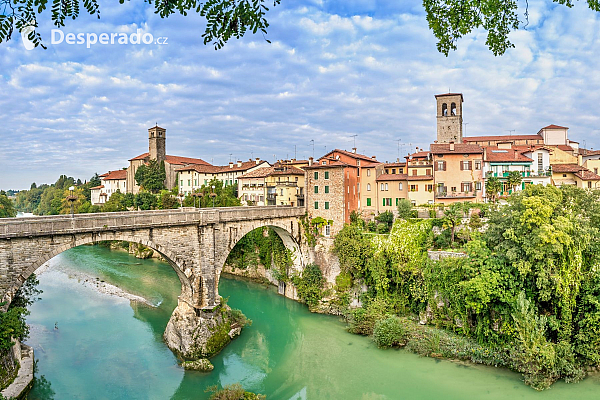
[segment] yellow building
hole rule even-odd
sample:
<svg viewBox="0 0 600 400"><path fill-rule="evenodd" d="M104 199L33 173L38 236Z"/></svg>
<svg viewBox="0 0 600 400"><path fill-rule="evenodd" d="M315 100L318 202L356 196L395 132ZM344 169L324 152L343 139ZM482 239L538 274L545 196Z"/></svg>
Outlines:
<svg viewBox="0 0 600 400"><path fill-rule="evenodd" d="M406 165L407 175L407 198L413 205L434 204L434 187L433 164L430 152L426 151L419 151L406 157L407 161Z"/></svg>
<svg viewBox="0 0 600 400"><path fill-rule="evenodd" d="M576 164L557 164L552 166L552 182L554 186L571 185L581 188L594 189L600 188L600 176L584 167Z"/></svg>
<svg viewBox="0 0 600 400"><path fill-rule="evenodd" d="M378 201L377 205L378 213L389 211L395 212L401 199L408 199L408 193L407 174L387 174L383 173L377 179L377 187Z"/></svg>
<svg viewBox="0 0 600 400"><path fill-rule="evenodd" d="M304 190L305 186L305 172L302 170L293 166L284 164L280 164L273 167L272 170L265 179L267 205L274 205L304 206L305 194Z"/></svg>

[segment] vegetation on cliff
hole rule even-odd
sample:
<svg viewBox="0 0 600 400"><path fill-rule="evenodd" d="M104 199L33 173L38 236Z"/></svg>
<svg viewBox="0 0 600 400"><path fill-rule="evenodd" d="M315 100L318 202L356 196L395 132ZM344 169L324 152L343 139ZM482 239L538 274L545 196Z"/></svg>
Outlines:
<svg viewBox="0 0 600 400"><path fill-rule="evenodd" d="M371 336L382 346L415 344L414 337L425 337L427 342L441 344L454 341L464 350L448 348L442 351L416 351L423 355L440 354L457 358L477 360L476 353L483 351L491 355L486 363L507 366L522 373L526 383L537 389L545 389L559 378L571 382L582 379L585 368L600 365L600 298L599 243L595 240L600 230L600 193L571 187L529 186L522 191L510 197L507 205L488 212L487 231L479 234L480 220L471 228L462 226L461 218L440 224L443 232L466 229L469 235L456 234L469 258L444 258L439 261L430 260L426 253L438 239L431 228L435 220L396 220L389 236L364 235L361 227L356 224L346 226L335 239L335 252L339 257L343 273L348 274L355 284L365 284L369 288L361 297L362 307L349 312L350 331ZM439 329L431 332L418 326L417 321Z"/></svg>

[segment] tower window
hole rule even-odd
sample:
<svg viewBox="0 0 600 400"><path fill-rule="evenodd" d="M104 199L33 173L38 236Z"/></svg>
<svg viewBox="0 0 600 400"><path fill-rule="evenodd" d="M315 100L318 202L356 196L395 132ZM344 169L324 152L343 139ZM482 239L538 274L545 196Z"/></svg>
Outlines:
<svg viewBox="0 0 600 400"><path fill-rule="evenodd" d="M442 106L442 116L448 116L447 104L445 103L443 103Z"/></svg>
<svg viewBox="0 0 600 400"><path fill-rule="evenodd" d="M452 103L451 106L451 114L452 116L456 116L456 103Z"/></svg>

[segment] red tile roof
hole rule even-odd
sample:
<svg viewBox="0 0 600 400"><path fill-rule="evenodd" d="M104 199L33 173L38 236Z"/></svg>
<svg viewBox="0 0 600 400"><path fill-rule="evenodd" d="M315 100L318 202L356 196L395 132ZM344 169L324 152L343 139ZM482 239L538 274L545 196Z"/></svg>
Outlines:
<svg viewBox="0 0 600 400"><path fill-rule="evenodd" d="M450 144L430 144L430 152L433 154L479 154L483 153L483 149L479 145L475 144L454 144L454 150L450 150Z"/></svg>
<svg viewBox="0 0 600 400"><path fill-rule="evenodd" d="M429 180L433 180L433 176L431 175L421 175L413 176L407 175L406 181L416 181Z"/></svg>
<svg viewBox="0 0 600 400"><path fill-rule="evenodd" d="M438 97L455 96L461 96L461 101L463 98L463 97L462 93L448 93L444 94L441 94L435 95L436 100Z"/></svg>
<svg viewBox="0 0 600 400"><path fill-rule="evenodd" d="M118 170L114 171L110 171L107 173L102 175L102 180L125 180L127 176L127 170Z"/></svg>
<svg viewBox="0 0 600 400"><path fill-rule="evenodd" d="M99 185L101 186L98 186L90 188L90 190L100 189L104 188L104 185Z"/></svg>
<svg viewBox="0 0 600 400"><path fill-rule="evenodd" d="M426 158L429 156L429 152L427 151L421 151L409 155L408 158Z"/></svg>
<svg viewBox="0 0 600 400"><path fill-rule="evenodd" d="M525 156L518 150L513 148L509 149L499 149L496 147L486 147L485 160L483 161L490 162L534 162L531 158Z"/></svg>
<svg viewBox="0 0 600 400"><path fill-rule="evenodd" d="M407 180L408 175L404 174L382 174L375 180L378 181L403 181Z"/></svg>
<svg viewBox="0 0 600 400"><path fill-rule="evenodd" d="M600 155L600 150L596 150L580 149L580 153L584 156L591 156Z"/></svg>
<svg viewBox="0 0 600 400"><path fill-rule="evenodd" d="M278 166L274 167L274 169L271 175L303 175L306 173L302 169L291 166L287 165L289 166Z"/></svg>
<svg viewBox="0 0 600 400"><path fill-rule="evenodd" d="M552 170L553 172L564 173L566 172L575 173L585 169L584 167L580 166L577 164L553 164L552 166L551 164Z"/></svg>
<svg viewBox="0 0 600 400"><path fill-rule="evenodd" d="M600 181L600 176L586 169L583 169L578 172L575 173L575 177L576 176L583 180L588 181Z"/></svg>
<svg viewBox="0 0 600 400"><path fill-rule="evenodd" d="M323 156L318 159L320 160L326 158L333 153L338 152L353 158L358 159L369 161L377 163L378 161L375 159L371 157L364 155L347 151L345 150L336 149L329 152Z"/></svg>
<svg viewBox="0 0 600 400"><path fill-rule="evenodd" d="M258 163L254 160L242 162L238 167L238 163L235 163L228 165L218 167L219 169L219 173L233 172L246 171L250 169L266 162L265 160L259 160Z"/></svg>
<svg viewBox="0 0 600 400"><path fill-rule="evenodd" d="M176 172L185 171L195 171L199 173L207 173L214 174L218 173L218 172L221 167L209 165L197 164L187 165L189 166L180 167L175 169Z"/></svg>
<svg viewBox="0 0 600 400"><path fill-rule="evenodd" d="M211 165L211 164L201 159L185 157L166 155L166 160L169 164L178 165L187 165L191 164L202 165ZM143 160L149 157L150 153L145 153L140 155L127 161Z"/></svg>
<svg viewBox="0 0 600 400"><path fill-rule="evenodd" d="M534 135L501 135L483 136L467 137L463 137L463 142L468 143L468 142L487 141L501 141L524 140L543 140L542 136L538 134Z"/></svg>
<svg viewBox="0 0 600 400"><path fill-rule="evenodd" d="M568 152L573 152L574 150L571 146L565 145L556 145L552 147L555 147L563 151Z"/></svg>
<svg viewBox="0 0 600 400"><path fill-rule="evenodd" d="M541 129L570 129L567 127L560 126L552 124L550 125L549 125Z"/></svg>
<svg viewBox="0 0 600 400"><path fill-rule="evenodd" d="M239 179L256 178L263 178L267 177L274 171L274 167L266 167L264 168L260 168L253 171L247 173L237 178Z"/></svg>
<svg viewBox="0 0 600 400"><path fill-rule="evenodd" d="M384 163L384 167L386 168L397 167L404 167L406 166L406 162L395 162L391 163Z"/></svg>

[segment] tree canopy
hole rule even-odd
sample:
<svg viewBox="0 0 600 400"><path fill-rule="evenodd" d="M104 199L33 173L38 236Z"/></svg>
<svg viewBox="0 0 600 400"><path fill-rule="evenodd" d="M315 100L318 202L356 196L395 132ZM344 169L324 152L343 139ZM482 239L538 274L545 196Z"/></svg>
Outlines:
<svg viewBox="0 0 600 400"><path fill-rule="evenodd" d="M509 39L509 34L513 31L528 25L529 12L527 2L524 9L520 9L517 0L423 0L427 21L432 32L438 41L437 50L447 56L451 50L456 50L458 40L479 28L487 32L486 44L494 55L501 55L514 45ZM196 13L206 19L206 26L202 36L204 44L211 44L216 49L220 49L232 38L240 39L248 32L266 34L269 24L266 17L269 7L279 5L281 0L167 0L154 2L154 12L164 19L174 14L188 15L188 13ZM10 40L15 30L20 33L26 33L35 46L46 48L43 44L41 35L36 30L39 16L50 7L52 24L57 27L63 27L67 19L77 19L82 10L100 19L100 8L98 0L68 1L54 0L50 3L46 0L0 0L0 8L5 9L0 17L0 43ZM600 11L600 0L587 0L588 7L595 11ZM574 0L551 0L570 8L574 6ZM126 0L118 0L122 5ZM151 0L145 2L152 4Z"/></svg>
<svg viewBox="0 0 600 400"><path fill-rule="evenodd" d="M166 174L164 162L159 163L157 160L150 160L147 165L141 165L137 170L135 174L135 180L140 187L155 194L166 188L165 187Z"/></svg>
<svg viewBox="0 0 600 400"><path fill-rule="evenodd" d="M8 198L5 193L1 192L0 193L0 218L15 217L17 213L16 209L15 209L11 199Z"/></svg>

